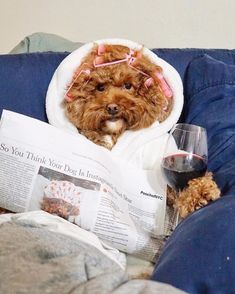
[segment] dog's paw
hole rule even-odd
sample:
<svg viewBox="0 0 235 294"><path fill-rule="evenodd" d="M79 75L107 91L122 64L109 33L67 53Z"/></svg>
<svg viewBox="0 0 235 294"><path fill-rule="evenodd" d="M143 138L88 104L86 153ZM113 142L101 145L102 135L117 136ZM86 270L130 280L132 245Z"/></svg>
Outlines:
<svg viewBox="0 0 235 294"><path fill-rule="evenodd" d="M112 136L110 135L105 135L98 133L100 132L92 131L81 131L79 132L85 136L85 137L91 141L96 144L104 147L110 150L112 149L112 148L115 143Z"/></svg>
<svg viewBox="0 0 235 294"><path fill-rule="evenodd" d="M113 139L111 135L104 135L103 138L103 143L102 145L106 148L110 150L111 150L114 145L114 143Z"/></svg>
<svg viewBox="0 0 235 294"><path fill-rule="evenodd" d="M220 196L220 191L212 176L212 173L208 173L204 176L190 180L187 187L180 192L179 191L179 196L176 200L176 205L179 211L180 217L184 218L191 213L196 210L206 205L211 201L217 200Z"/></svg>
<svg viewBox="0 0 235 294"><path fill-rule="evenodd" d="M94 140L93 142L98 145L102 146L109 150L111 150L114 145L114 143L113 139L111 135L105 135L101 137Z"/></svg>

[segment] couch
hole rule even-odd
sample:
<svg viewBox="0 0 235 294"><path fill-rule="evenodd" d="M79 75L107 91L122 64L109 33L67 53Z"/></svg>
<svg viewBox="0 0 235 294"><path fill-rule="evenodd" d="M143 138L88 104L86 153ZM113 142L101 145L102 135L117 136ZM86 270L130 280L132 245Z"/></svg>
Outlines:
<svg viewBox="0 0 235 294"><path fill-rule="evenodd" d="M235 293L235 171L235 50L217 49L152 49L158 56L164 59L177 69L183 81L184 86L185 102L184 109L180 120L189 123L200 125L206 128L208 133L209 162L208 169L214 173L214 177L222 192L222 197L218 200L195 212L179 224L167 242L151 277L152 280L170 284L189 293ZM48 47L49 52L31 52L17 54L17 49L12 54L0 55L0 111L6 109L18 112L47 122L45 110L45 98L48 85L55 70L59 64L69 53L66 46L71 45L68 41L65 46L60 47L58 53L53 47L53 53Z"/></svg>

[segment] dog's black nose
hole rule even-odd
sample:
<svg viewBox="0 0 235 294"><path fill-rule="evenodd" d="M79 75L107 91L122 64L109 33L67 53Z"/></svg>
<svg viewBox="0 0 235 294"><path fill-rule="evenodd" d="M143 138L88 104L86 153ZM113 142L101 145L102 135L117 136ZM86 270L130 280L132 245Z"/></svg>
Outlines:
<svg viewBox="0 0 235 294"><path fill-rule="evenodd" d="M113 104L108 104L107 106L107 110L109 114L114 115L118 113L119 112L119 108L117 104L111 103Z"/></svg>

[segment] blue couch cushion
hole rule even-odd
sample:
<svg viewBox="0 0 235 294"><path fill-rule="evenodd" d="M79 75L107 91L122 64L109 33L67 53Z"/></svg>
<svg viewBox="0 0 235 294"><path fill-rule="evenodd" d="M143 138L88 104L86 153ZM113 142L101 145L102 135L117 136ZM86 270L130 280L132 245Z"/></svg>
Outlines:
<svg viewBox="0 0 235 294"><path fill-rule="evenodd" d="M45 109L45 100L47 88L52 76L58 65L65 57L69 53L45 53L41 54L36 53L32 54L2 55L0 55L0 116L3 108L17 112L45 121L47 121Z"/></svg>
<svg viewBox="0 0 235 294"><path fill-rule="evenodd" d="M204 57L194 60L190 65L188 69L189 73L186 88L187 97L188 97L185 107L186 117L186 122L190 123L199 124L207 129L208 137L209 165L209 170L213 171L215 178L221 189L223 195L231 194L235 195L235 112L235 65L228 64L214 59L206 55Z"/></svg>
<svg viewBox="0 0 235 294"><path fill-rule="evenodd" d="M235 252L234 248L235 240L235 234L234 230L235 224L235 196L227 196L196 212L182 222L175 230L173 234L167 243L152 276L152 280L168 283L191 294L223 294L234 293L235 285Z"/></svg>
<svg viewBox="0 0 235 294"><path fill-rule="evenodd" d="M214 59L206 55L192 61L188 68L186 89L187 101L185 106L186 122L200 125L206 128L208 132L209 162L209 169L213 171L224 197L192 214L178 226L167 243L153 274L152 279L163 282L169 283L190 293L235 293L235 252L234 248L235 238L235 149L235 66Z"/></svg>

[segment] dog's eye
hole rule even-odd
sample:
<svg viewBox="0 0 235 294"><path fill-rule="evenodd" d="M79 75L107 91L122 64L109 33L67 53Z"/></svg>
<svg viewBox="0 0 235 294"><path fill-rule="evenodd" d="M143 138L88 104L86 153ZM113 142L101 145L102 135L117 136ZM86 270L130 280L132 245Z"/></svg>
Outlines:
<svg viewBox="0 0 235 294"><path fill-rule="evenodd" d="M124 83L123 88L128 89L126 90L130 90L132 88L132 84L130 83Z"/></svg>
<svg viewBox="0 0 235 294"><path fill-rule="evenodd" d="M105 85L103 84L98 84L96 87L97 90L101 92L105 90Z"/></svg>

